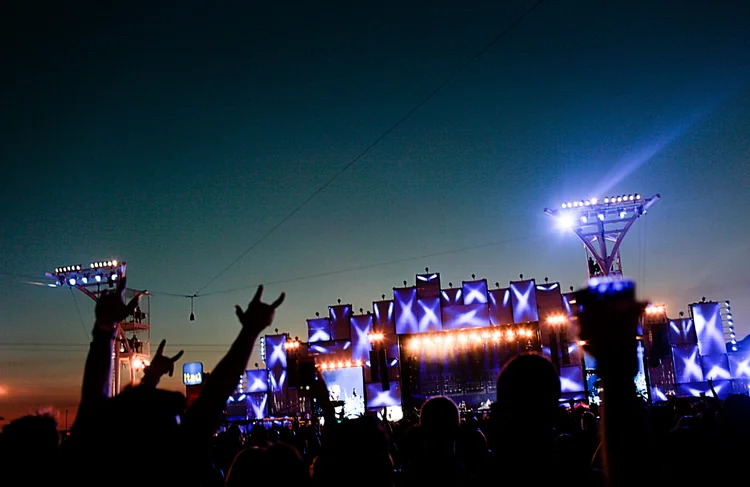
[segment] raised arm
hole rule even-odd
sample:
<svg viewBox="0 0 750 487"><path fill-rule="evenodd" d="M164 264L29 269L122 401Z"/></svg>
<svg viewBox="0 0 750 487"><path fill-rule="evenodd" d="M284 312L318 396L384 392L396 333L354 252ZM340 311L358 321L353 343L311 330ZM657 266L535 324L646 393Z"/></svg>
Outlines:
<svg viewBox="0 0 750 487"><path fill-rule="evenodd" d="M90 417L94 414L99 405L110 396L112 376L112 354L119 323L127 318L137 307L142 293L137 294L129 303L125 304L124 299L127 280L124 276L118 283L116 290L102 292L95 306L95 320L89 352L86 360L83 378L82 393L77 415L73 427L74 433Z"/></svg>
<svg viewBox="0 0 750 487"><path fill-rule="evenodd" d="M165 356L163 353L166 343L164 338L160 343L154 356L150 363L145 369L143 378L141 380L140 385L146 387L156 388L158 385L162 376L167 374L171 377L174 371L174 365L182 356L185 350L180 350L177 354L171 357Z"/></svg>
<svg viewBox="0 0 750 487"><path fill-rule="evenodd" d="M185 426L190 429L197 438L209 438L218 426L222 412L226 404L227 399L237 386L238 379L245 370L255 343L261 332L272 323L276 309L281 305L285 297L284 292L270 305L261 301L263 286L259 286L255 295L244 312L240 306L235 307L236 313L242 326L240 332L227 353L217 365L212 372L199 396L185 414L184 421Z"/></svg>

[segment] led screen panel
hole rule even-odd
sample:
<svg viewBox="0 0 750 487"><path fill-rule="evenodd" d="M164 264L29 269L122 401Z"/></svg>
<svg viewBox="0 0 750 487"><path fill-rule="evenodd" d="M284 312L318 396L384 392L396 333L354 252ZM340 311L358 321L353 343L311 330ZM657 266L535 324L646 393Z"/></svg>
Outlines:
<svg viewBox="0 0 750 487"><path fill-rule="evenodd" d="M268 391L275 393L282 393L286 391L288 387L287 378L287 369L282 369L280 370L270 370L268 375L269 379L269 386Z"/></svg>
<svg viewBox="0 0 750 487"><path fill-rule="evenodd" d="M561 393L573 393L585 391L585 382L582 368L579 366L565 366L560 368L560 375Z"/></svg>
<svg viewBox="0 0 750 487"><path fill-rule="evenodd" d="M371 348L371 344L369 339L369 335L372 331L373 327L373 315L368 314L352 316L351 323L352 360L357 361L364 361L368 359Z"/></svg>
<svg viewBox="0 0 750 487"><path fill-rule="evenodd" d="M418 299L417 302L418 333L438 331L442 331L442 321L440 301L440 296Z"/></svg>
<svg viewBox="0 0 750 487"><path fill-rule="evenodd" d="M247 396L248 411L247 412L248 418L254 420L260 420L268 417L268 395L265 393L252 393Z"/></svg>
<svg viewBox="0 0 750 487"><path fill-rule="evenodd" d="M417 274L416 279L417 296L421 299L428 298L435 298L440 296L440 275L437 273L433 273L429 274Z"/></svg>
<svg viewBox="0 0 750 487"><path fill-rule="evenodd" d="M704 380L703 371L700 359L698 345L681 345L673 347L673 358L675 370L675 379L676 383L682 383L701 382Z"/></svg>
<svg viewBox="0 0 750 487"><path fill-rule="evenodd" d="M245 392L250 393L264 393L268 391L268 371L264 369L246 370L246 383Z"/></svg>
<svg viewBox="0 0 750 487"><path fill-rule="evenodd" d="M746 352L739 352L728 354L728 360L731 377L735 379L750 379L750 353Z"/></svg>
<svg viewBox="0 0 750 487"><path fill-rule="evenodd" d="M321 373L327 387L330 399L334 404L337 416L343 412L344 417L349 418L354 418L365 414L365 410L364 393L365 389L364 384L362 367L354 367L350 368L332 369L323 370Z"/></svg>
<svg viewBox="0 0 750 487"><path fill-rule="evenodd" d="M325 361L345 361L352 360L352 342L348 340L342 340L344 341L321 342L310 344L308 350L309 355L314 356L320 356L320 360Z"/></svg>
<svg viewBox="0 0 750 487"><path fill-rule="evenodd" d="M279 335L265 335L265 346L266 364L268 369L285 369L287 366L287 355L284 346L287 340L287 334L281 334Z"/></svg>
<svg viewBox="0 0 750 487"><path fill-rule="evenodd" d="M510 284L512 308L513 310L514 323L519 323L534 322L538 321L538 312L536 298L536 289L534 280L527 280L525 281L514 282Z"/></svg>
<svg viewBox="0 0 750 487"><path fill-rule="evenodd" d="M463 303L465 305L480 304L488 304L488 288L486 280L482 279L483 280L469 281L465 281L462 283Z"/></svg>
<svg viewBox="0 0 750 487"><path fill-rule="evenodd" d="M236 393L228 396L226 407L226 413L228 418L237 419L245 419L247 416L247 409L248 407L246 394L242 393Z"/></svg>
<svg viewBox="0 0 750 487"><path fill-rule="evenodd" d="M701 355L707 355L725 353L727 352L722 323L719 303L711 302L699 303L691 305L692 312L697 338L698 345Z"/></svg>
<svg viewBox="0 0 750 487"><path fill-rule="evenodd" d="M695 344L697 343L697 337L695 327L692 319L686 318L681 319L671 320L669 323L669 341L672 345Z"/></svg>
<svg viewBox="0 0 750 487"><path fill-rule="evenodd" d="M389 382L389 390L384 390L381 383L377 383L367 384L367 409L380 409L387 407L400 406L402 398L399 382Z"/></svg>
<svg viewBox="0 0 750 487"><path fill-rule="evenodd" d="M418 308L416 294L416 288L394 288L395 318L395 322L396 334L410 334L419 332Z"/></svg>
<svg viewBox="0 0 750 487"><path fill-rule="evenodd" d="M322 341L331 341L331 330L329 318L316 318L307 320L308 326L308 342L311 343Z"/></svg>
<svg viewBox="0 0 750 487"><path fill-rule="evenodd" d="M453 330L465 328L481 328L489 326L489 307L485 304L478 303L473 305L461 305L446 307L442 307L442 316L443 330Z"/></svg>
<svg viewBox="0 0 750 487"><path fill-rule="evenodd" d="M720 380L728 380L732 378L731 376L727 354L715 354L711 355L703 355L701 358L701 363L703 371L703 375L706 380L711 380L715 381Z"/></svg>
<svg viewBox="0 0 750 487"><path fill-rule="evenodd" d="M331 338L334 340L350 340L350 320L352 316L352 306L349 304L329 307L329 315L331 323Z"/></svg>
<svg viewBox="0 0 750 487"><path fill-rule="evenodd" d="M490 290L488 294L490 319L491 324L495 326L513 324L513 315L510 295L511 291L507 288L504 289L496 289Z"/></svg>
<svg viewBox="0 0 750 487"><path fill-rule="evenodd" d="M394 314L394 307L395 309L394 301L390 300L386 300L384 301L379 301L373 302L374 323L380 328L387 327L394 327L395 323Z"/></svg>
<svg viewBox="0 0 750 487"><path fill-rule="evenodd" d="M463 305L463 293L461 288L451 288L449 289L445 289L441 291L441 304L443 307L450 306Z"/></svg>
<svg viewBox="0 0 750 487"><path fill-rule="evenodd" d="M712 393L707 382L695 382L691 383L677 384L676 391L676 395L679 397L691 397L712 396ZM713 382L713 386L719 399L726 399L732 390L731 381L722 380Z"/></svg>
<svg viewBox="0 0 750 487"><path fill-rule="evenodd" d="M653 386L650 388L651 398L652 402L664 402L668 401L668 397L665 391L664 392L660 386Z"/></svg>
<svg viewBox="0 0 750 487"><path fill-rule="evenodd" d="M538 308L543 309L550 309L555 310L556 313L563 313L563 302L559 283L547 283L536 285L536 297Z"/></svg>

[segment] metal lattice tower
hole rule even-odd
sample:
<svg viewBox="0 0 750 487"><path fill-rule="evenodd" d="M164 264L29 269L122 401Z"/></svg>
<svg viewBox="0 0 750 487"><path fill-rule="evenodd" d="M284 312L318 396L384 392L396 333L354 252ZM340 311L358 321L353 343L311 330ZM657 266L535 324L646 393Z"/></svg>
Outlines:
<svg viewBox="0 0 750 487"><path fill-rule="evenodd" d="M113 374L110 395L114 396L121 391L123 370L125 370L130 384L136 384L136 375L149 365L150 349L150 297L148 293L126 288L125 293L125 302L129 302L138 292L142 295L139 308L118 325L112 359L113 363ZM56 268L54 273L45 273L46 277L54 280L57 286L68 286L72 289L78 289L96 302L104 291L115 288L119 279L125 277L126 263L112 260L92 263L87 267L79 265L65 266Z"/></svg>
<svg viewBox="0 0 750 487"><path fill-rule="evenodd" d="M587 261L587 270L589 278L599 276L623 276L620 254L620 246L631 227L640 216L645 215L648 209L660 199L659 193L645 200L639 193L609 197L605 197L602 201L596 198L562 203L561 209L553 209L545 208L545 213L553 217L564 228L573 231L583 244Z"/></svg>

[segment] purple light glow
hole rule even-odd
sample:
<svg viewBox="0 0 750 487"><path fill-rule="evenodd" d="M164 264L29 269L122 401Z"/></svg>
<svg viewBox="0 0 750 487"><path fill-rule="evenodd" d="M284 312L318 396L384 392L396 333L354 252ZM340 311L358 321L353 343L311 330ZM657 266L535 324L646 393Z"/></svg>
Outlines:
<svg viewBox="0 0 750 487"><path fill-rule="evenodd" d="M726 346L721 318L721 309L719 303L707 303L700 303L691 305L700 355L706 355L726 353Z"/></svg>
<svg viewBox="0 0 750 487"><path fill-rule="evenodd" d="M729 369L731 373L731 377L737 379L750 379L750 353L746 352L742 352L738 353L734 353L728 354Z"/></svg>
<svg viewBox="0 0 750 487"><path fill-rule="evenodd" d="M581 392L585 390L585 382L582 368L579 366L560 367L560 379L561 391L563 394Z"/></svg>
<svg viewBox="0 0 750 487"><path fill-rule="evenodd" d="M357 361L365 361L369 359L369 352L373 349L368 335L372 332L373 326L373 316L368 314L366 315L357 315L352 317L351 322L352 352L352 360Z"/></svg>
<svg viewBox="0 0 750 487"><path fill-rule="evenodd" d="M282 393L286 391L288 387L287 380L287 373L286 368L282 370L273 370L269 371L270 386L269 388L270 392L277 393Z"/></svg>
<svg viewBox="0 0 750 487"><path fill-rule="evenodd" d="M513 323L513 316L512 309L510 305L511 301L510 296L510 289L495 289L490 291L489 292L489 306L490 320L492 325L505 325Z"/></svg>
<svg viewBox="0 0 750 487"><path fill-rule="evenodd" d="M730 372L727 354L715 354L711 355L702 355L701 360L703 375L706 380L710 379L715 381L723 379L727 380L732 378Z"/></svg>
<svg viewBox="0 0 750 487"><path fill-rule="evenodd" d="M401 405L401 392L399 384L396 380L395 382L390 382L390 390L384 391L380 383L366 384L367 392L367 409L374 409Z"/></svg>
<svg viewBox="0 0 750 487"><path fill-rule="evenodd" d="M440 297L435 297L433 298L418 299L418 318L419 322L418 327L418 332L422 333L442 330L442 324L440 304Z"/></svg>
<svg viewBox="0 0 750 487"><path fill-rule="evenodd" d="M395 326L397 334L410 334L419 332L418 308L416 294L416 288L399 288L394 290L395 316Z"/></svg>
<svg viewBox="0 0 750 487"><path fill-rule="evenodd" d="M268 391L268 371L263 369L259 369L255 370L246 370L246 383L247 385L245 389L247 393L263 393Z"/></svg>
<svg viewBox="0 0 750 487"><path fill-rule="evenodd" d="M681 345L673 347L673 358L675 369L675 381L679 383L703 382L704 378L699 353L698 345Z"/></svg>
<svg viewBox="0 0 750 487"><path fill-rule="evenodd" d="M684 318L683 319L671 320L669 326L669 341L672 345L695 344L697 343L697 337L695 327L692 319Z"/></svg>
<svg viewBox="0 0 750 487"><path fill-rule="evenodd" d="M513 311L514 323L519 323L534 322L538 321L538 313L535 289L536 291L534 280L527 280L525 281L515 282L510 284L512 305Z"/></svg>
<svg viewBox="0 0 750 487"><path fill-rule="evenodd" d="M489 326L489 307L485 304L478 303L471 305L463 305L444 307L442 309L442 316L443 330L454 330L464 328L481 328Z"/></svg>
<svg viewBox="0 0 750 487"><path fill-rule="evenodd" d="M260 420L268 416L268 395L264 393L257 393L253 394L249 394L247 398L247 403L250 407L248 411L250 414L250 419Z"/></svg>
<svg viewBox="0 0 750 487"><path fill-rule="evenodd" d="M348 304L329 307L329 313L331 328L331 339L336 340L348 340L351 338L350 333L350 320L352 316L352 306Z"/></svg>
<svg viewBox="0 0 750 487"><path fill-rule="evenodd" d="M450 289L446 289L441 291L441 303L443 307L459 305L463 304L463 294L461 288L452 288Z"/></svg>
<svg viewBox="0 0 750 487"><path fill-rule="evenodd" d="M329 318L316 318L307 320L308 326L308 342L311 343L322 341L327 341L331 340L330 322Z"/></svg>
<svg viewBox="0 0 750 487"><path fill-rule="evenodd" d="M486 280L479 280L475 281L462 282L462 288L464 297L463 302L464 305L480 304L488 304L488 298L487 293L488 289Z"/></svg>
<svg viewBox="0 0 750 487"><path fill-rule="evenodd" d="M375 316L375 323L380 326L389 325L393 326L394 322L394 302L389 300L385 301L378 301L373 303L373 312Z"/></svg>
<svg viewBox="0 0 750 487"><path fill-rule="evenodd" d="M279 335L265 335L266 364L268 369L285 369L287 366L287 355L284 346L287 340L287 334L283 334Z"/></svg>

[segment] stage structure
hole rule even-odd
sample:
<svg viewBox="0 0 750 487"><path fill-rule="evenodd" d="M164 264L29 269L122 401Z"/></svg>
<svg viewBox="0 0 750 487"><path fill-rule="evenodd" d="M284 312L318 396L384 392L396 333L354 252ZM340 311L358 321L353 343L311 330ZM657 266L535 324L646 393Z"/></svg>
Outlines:
<svg viewBox="0 0 750 487"><path fill-rule="evenodd" d="M138 293L142 293L140 304L135 313L119 324L112 359L113 376L110 394L115 396L122 388L122 375L124 369L130 384L135 384L137 374L142 373L145 367L149 365L150 349L150 294L127 288L125 295L126 303ZM115 260L93 262L86 266L80 264L58 267L53 272L45 273L46 277L53 280L58 287L68 287L79 290L96 302L104 291L114 289L121 278L125 277L126 263Z"/></svg>
<svg viewBox="0 0 750 487"><path fill-rule="evenodd" d="M584 245L589 278L602 276L621 277L623 273L620 255L620 246L631 227L640 216L645 215L648 209L660 199L659 194L644 199L638 193L624 195L567 202L561 204L561 209L544 209L545 213L553 217L562 228L572 230Z"/></svg>

